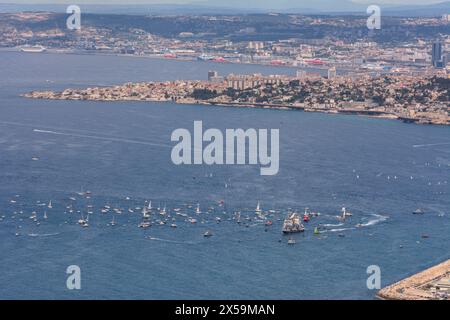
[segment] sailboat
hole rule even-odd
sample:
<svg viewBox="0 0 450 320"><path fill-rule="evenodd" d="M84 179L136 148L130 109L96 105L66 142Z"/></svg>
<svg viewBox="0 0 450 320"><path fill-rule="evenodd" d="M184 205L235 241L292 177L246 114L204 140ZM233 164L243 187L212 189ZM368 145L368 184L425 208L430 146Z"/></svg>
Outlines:
<svg viewBox="0 0 450 320"><path fill-rule="evenodd" d="M111 226L115 226L116 224L115 220L115 216L113 215L112 221L110 223Z"/></svg>
<svg viewBox="0 0 450 320"><path fill-rule="evenodd" d="M79 195L82 196L86 195L85 194L84 190L83 192L83 187L81 187L81 191L76 193Z"/></svg>
<svg viewBox="0 0 450 320"><path fill-rule="evenodd" d="M48 206L49 209L53 208L52 207L52 202L50 199Z"/></svg>
<svg viewBox="0 0 450 320"><path fill-rule="evenodd" d="M47 214L45 211L44 214L43 218L46 219L48 218Z"/></svg>
<svg viewBox="0 0 450 320"><path fill-rule="evenodd" d="M344 218L350 216L352 216L352 213L345 210L347 209L344 207L342 209L343 216Z"/></svg>
<svg viewBox="0 0 450 320"><path fill-rule="evenodd" d="M148 209L145 205L142 210L143 218L144 219L146 219L150 217L148 213Z"/></svg>
<svg viewBox="0 0 450 320"><path fill-rule="evenodd" d="M200 206L201 205L197 204L196 213L199 214L201 213Z"/></svg>
<svg viewBox="0 0 450 320"><path fill-rule="evenodd" d="M261 213L262 211L260 207L260 203L258 200L257 206L255 210L256 213Z"/></svg>
<svg viewBox="0 0 450 320"><path fill-rule="evenodd" d="M150 211L152 210L152 203L150 200L147 208L149 212Z"/></svg>
<svg viewBox="0 0 450 320"><path fill-rule="evenodd" d="M241 222L241 216L240 212L237 212L237 223L240 224Z"/></svg>

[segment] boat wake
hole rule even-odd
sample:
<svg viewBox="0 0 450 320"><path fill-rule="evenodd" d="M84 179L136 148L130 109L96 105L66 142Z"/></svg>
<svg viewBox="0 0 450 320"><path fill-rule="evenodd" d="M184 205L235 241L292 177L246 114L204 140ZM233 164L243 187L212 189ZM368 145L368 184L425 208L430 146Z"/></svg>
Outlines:
<svg viewBox="0 0 450 320"><path fill-rule="evenodd" d="M192 245L196 244L196 243L188 241L178 241L165 239L154 237L146 237L146 239L154 241L158 241L162 242L178 244L185 244Z"/></svg>
<svg viewBox="0 0 450 320"><path fill-rule="evenodd" d="M337 227L342 226L345 224L343 223L339 223L337 224L323 224L324 227Z"/></svg>
<svg viewBox="0 0 450 320"><path fill-rule="evenodd" d="M375 217L372 219L371 219L365 223L361 223L360 226L363 227L371 226L379 223L382 222L386 221L388 218L388 216L385 216L377 214L372 214L371 216Z"/></svg>
<svg viewBox="0 0 450 320"><path fill-rule="evenodd" d="M88 135L71 133L58 132L49 130L35 129L33 129L33 132L40 133L56 135L73 137L93 139L106 141L113 142L120 142L124 143L137 144L151 146L164 147L164 148L173 146L166 144L154 143L143 141L127 139L115 137L101 136Z"/></svg>
<svg viewBox="0 0 450 320"><path fill-rule="evenodd" d="M32 233L27 235L30 237L47 237L59 235L61 233L57 233L43 234L38 234Z"/></svg>
<svg viewBox="0 0 450 320"><path fill-rule="evenodd" d="M339 228L326 230L326 232L341 232L350 230L354 230L356 228L352 227L350 228Z"/></svg>
<svg viewBox="0 0 450 320"><path fill-rule="evenodd" d="M447 143L441 143L427 144L423 144L413 145L413 148L419 148L435 146L450 145L450 142L445 142Z"/></svg>

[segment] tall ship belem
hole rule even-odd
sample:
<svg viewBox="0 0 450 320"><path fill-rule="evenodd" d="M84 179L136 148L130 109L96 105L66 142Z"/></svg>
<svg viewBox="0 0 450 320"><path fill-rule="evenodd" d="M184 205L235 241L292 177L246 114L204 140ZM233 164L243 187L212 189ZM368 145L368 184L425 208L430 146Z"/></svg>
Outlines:
<svg viewBox="0 0 450 320"><path fill-rule="evenodd" d="M282 232L286 234L293 233L303 232L305 229L302 223L301 222L300 216L296 213L292 213L285 219L283 225Z"/></svg>

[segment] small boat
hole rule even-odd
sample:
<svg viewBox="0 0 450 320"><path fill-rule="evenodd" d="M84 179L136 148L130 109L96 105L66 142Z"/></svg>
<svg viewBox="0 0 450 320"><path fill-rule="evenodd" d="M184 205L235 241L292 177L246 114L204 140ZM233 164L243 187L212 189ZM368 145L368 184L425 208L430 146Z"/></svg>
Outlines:
<svg viewBox="0 0 450 320"><path fill-rule="evenodd" d="M110 226L115 226L116 224L114 215L111 222L110 221Z"/></svg>
<svg viewBox="0 0 450 320"><path fill-rule="evenodd" d="M201 205L197 204L196 211L197 214L200 214L201 213L200 206Z"/></svg>
<svg viewBox="0 0 450 320"><path fill-rule="evenodd" d="M45 219L48 219L47 213L45 211L44 214L43 218Z"/></svg>
<svg viewBox="0 0 450 320"><path fill-rule="evenodd" d="M265 225L268 226L274 225L272 224L274 223L270 220L269 220L265 222Z"/></svg>
<svg viewBox="0 0 450 320"><path fill-rule="evenodd" d="M188 220L191 224L196 224L197 222L197 220L192 218Z"/></svg>
<svg viewBox="0 0 450 320"><path fill-rule="evenodd" d="M208 231L205 232L203 236L209 238L207 237L212 237L213 236L212 232L208 230Z"/></svg>
<svg viewBox="0 0 450 320"><path fill-rule="evenodd" d="M296 240L292 238L289 238L287 243L289 244L287 245L292 245L296 244Z"/></svg>
<svg viewBox="0 0 450 320"><path fill-rule="evenodd" d="M151 223L147 221L145 221L141 222L138 226L140 228L145 228L143 229L150 227L151 225Z"/></svg>
<svg viewBox="0 0 450 320"><path fill-rule="evenodd" d="M51 199L48 205L48 208L51 209L53 208Z"/></svg>
<svg viewBox="0 0 450 320"><path fill-rule="evenodd" d="M341 211L342 211L342 215L343 217L347 217L352 216L352 213L347 211L346 212L346 208L344 206Z"/></svg>
<svg viewBox="0 0 450 320"><path fill-rule="evenodd" d="M419 208L417 209L414 211L413 210L413 214L417 215L421 214L420 215L425 213L423 209Z"/></svg>
<svg viewBox="0 0 450 320"><path fill-rule="evenodd" d="M256 213L261 213L262 211L260 206L260 202L258 200L257 206L255 210Z"/></svg>
<svg viewBox="0 0 450 320"><path fill-rule="evenodd" d="M170 227L173 228L177 228L177 225L175 224L171 224Z"/></svg>

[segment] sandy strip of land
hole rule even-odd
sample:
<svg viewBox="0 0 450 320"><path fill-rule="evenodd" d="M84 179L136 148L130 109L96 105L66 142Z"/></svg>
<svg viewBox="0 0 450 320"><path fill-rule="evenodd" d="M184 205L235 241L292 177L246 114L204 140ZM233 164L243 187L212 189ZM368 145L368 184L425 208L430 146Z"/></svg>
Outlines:
<svg viewBox="0 0 450 320"><path fill-rule="evenodd" d="M450 258L449 260L400 281L382 289L377 293L379 298L393 300L425 300L438 299L438 297L427 285L437 280L444 278L450 274Z"/></svg>

